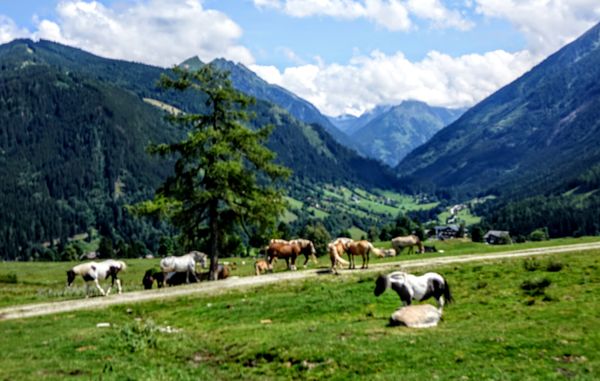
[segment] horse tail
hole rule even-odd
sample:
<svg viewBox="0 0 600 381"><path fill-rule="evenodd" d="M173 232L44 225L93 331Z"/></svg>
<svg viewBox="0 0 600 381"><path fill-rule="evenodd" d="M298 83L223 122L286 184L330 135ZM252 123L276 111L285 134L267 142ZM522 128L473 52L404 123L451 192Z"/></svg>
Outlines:
<svg viewBox="0 0 600 381"><path fill-rule="evenodd" d="M385 257L385 253L384 252L382 249L376 248L373 246L371 250L375 256L381 258Z"/></svg>
<svg viewBox="0 0 600 381"><path fill-rule="evenodd" d="M444 288L443 292L444 298L446 303L452 303L454 300L451 293L450 287L446 279L444 277Z"/></svg>
<svg viewBox="0 0 600 381"><path fill-rule="evenodd" d="M345 260L339 255L336 247L332 245L329 249L330 254L332 261L332 266L335 266L338 262L342 264L343 265L349 265L349 262Z"/></svg>
<svg viewBox="0 0 600 381"><path fill-rule="evenodd" d="M125 262L118 260L120 261L115 261L120 267L120 271L122 271L126 270L127 266Z"/></svg>

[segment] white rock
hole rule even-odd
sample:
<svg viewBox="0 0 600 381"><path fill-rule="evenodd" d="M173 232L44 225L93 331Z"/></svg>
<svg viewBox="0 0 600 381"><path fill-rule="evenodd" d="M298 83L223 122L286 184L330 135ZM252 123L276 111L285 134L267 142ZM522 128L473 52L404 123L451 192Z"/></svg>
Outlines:
<svg viewBox="0 0 600 381"><path fill-rule="evenodd" d="M442 311L429 304L425 304L421 305L412 305L403 307L395 311L390 318L390 325L395 326L401 325L413 328L428 328L437 326L442 316Z"/></svg>

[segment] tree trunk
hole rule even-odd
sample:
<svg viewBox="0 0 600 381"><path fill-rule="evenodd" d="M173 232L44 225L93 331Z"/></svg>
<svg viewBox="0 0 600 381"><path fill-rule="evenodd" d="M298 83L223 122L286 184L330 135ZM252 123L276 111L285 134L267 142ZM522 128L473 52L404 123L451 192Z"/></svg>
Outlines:
<svg viewBox="0 0 600 381"><path fill-rule="evenodd" d="M220 235L219 233L218 218L218 201L214 201L210 207L210 222L209 220L210 228L210 233L211 237L210 244L210 265L209 280L218 280L218 251Z"/></svg>

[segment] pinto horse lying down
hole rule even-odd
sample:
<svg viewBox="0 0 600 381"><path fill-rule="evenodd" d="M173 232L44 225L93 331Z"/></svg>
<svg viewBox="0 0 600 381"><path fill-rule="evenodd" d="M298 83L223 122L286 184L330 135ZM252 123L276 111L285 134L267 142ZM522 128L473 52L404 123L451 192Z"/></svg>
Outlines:
<svg viewBox="0 0 600 381"><path fill-rule="evenodd" d="M67 287L71 287L77 275L81 276L86 283L86 297L89 297L89 292L90 282L94 282L95 286L103 296L109 295L112 287L116 282L118 289L118 293L121 294L122 290L121 283L117 276L118 273L126 268L126 264L122 261L119 261L110 259L100 262L89 262L77 265L67 271ZM113 281L106 292L100 285L98 281L107 279L109 277Z"/></svg>
<svg viewBox="0 0 600 381"><path fill-rule="evenodd" d="M419 276L399 271L395 271L387 275L381 275L377 278L374 293L377 297L383 293L386 289L391 288L397 293L404 305L411 305L412 300L422 301L432 297L436 299L439 310L443 308L445 303L451 303L453 300L448 282L439 274L432 272Z"/></svg>

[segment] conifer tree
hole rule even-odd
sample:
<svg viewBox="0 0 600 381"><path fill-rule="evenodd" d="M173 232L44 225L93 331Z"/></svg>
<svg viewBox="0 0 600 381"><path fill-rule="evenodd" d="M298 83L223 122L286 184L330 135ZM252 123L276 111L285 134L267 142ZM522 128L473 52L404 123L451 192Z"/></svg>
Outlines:
<svg viewBox="0 0 600 381"><path fill-rule="evenodd" d="M197 71L191 72L177 67L173 69L173 76L163 76L160 81L162 88L198 92L205 98L205 112L201 114L184 113L174 114L169 119L189 132L182 141L149 146L149 152L165 157L171 156L176 158L174 175L168 178L156 192L154 199L137 205L135 209L143 214L157 214L168 217L174 225L179 228L188 248L198 247L202 243L207 243L210 260L210 279L216 280L219 252L227 236L240 230L248 231L250 227L261 230L271 229L284 209L284 194L280 187L273 185L290 175L289 170L273 163L275 154L263 145L272 131L273 126L266 126L256 129L249 128L250 114L247 109L255 100L234 89L227 73L219 71L210 65L205 65Z"/></svg>

